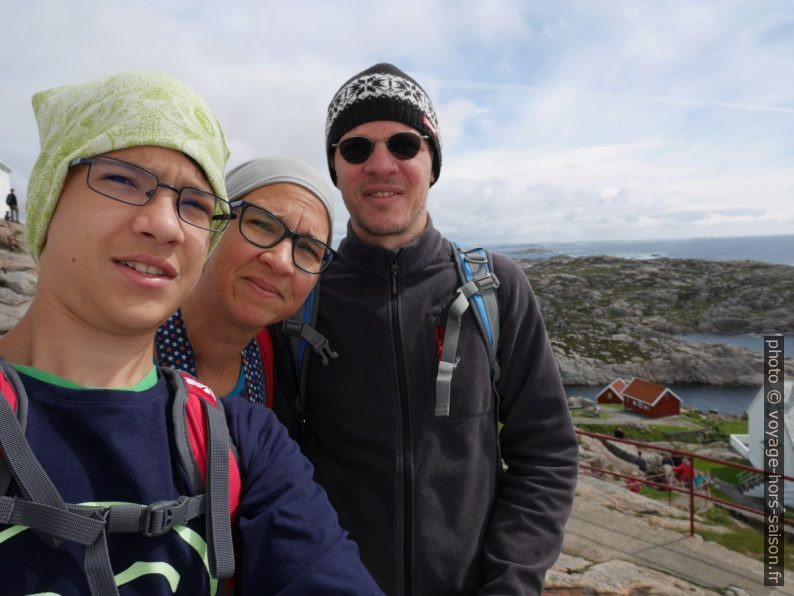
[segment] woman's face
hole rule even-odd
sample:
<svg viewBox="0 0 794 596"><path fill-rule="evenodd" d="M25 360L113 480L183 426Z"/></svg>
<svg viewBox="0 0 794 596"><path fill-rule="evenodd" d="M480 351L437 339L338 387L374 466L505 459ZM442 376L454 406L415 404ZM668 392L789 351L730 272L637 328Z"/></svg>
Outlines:
<svg viewBox="0 0 794 596"><path fill-rule="evenodd" d="M248 242L240 233L238 220L232 220L226 232L207 262L200 282L201 290L214 298L213 303L220 309L225 320L254 334L267 325L284 320L297 311L318 280L318 276L305 273L295 266L292 256L292 242L289 238L268 249L262 249ZM324 205L315 195L303 187L288 183L278 183L257 189L241 198L249 203L264 208L278 216L293 232L326 241L330 232L328 218Z"/></svg>

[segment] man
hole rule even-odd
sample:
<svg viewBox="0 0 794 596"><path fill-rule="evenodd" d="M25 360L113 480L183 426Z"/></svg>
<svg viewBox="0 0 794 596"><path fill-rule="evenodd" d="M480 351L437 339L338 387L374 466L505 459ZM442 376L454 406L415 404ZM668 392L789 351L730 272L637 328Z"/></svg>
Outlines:
<svg viewBox="0 0 794 596"><path fill-rule="evenodd" d="M390 594L540 594L545 573L559 555L564 525L570 512L577 467L577 447L559 375L538 309L525 275L509 258L494 255L501 333L497 354L502 374L493 392L486 346L471 312L464 314L451 386L449 415L435 415L436 381L447 312L459 286L452 244L434 228L426 207L428 191L439 177L442 158L436 115L427 94L412 78L390 64L377 64L345 82L330 103L326 128L326 150L331 177L341 193L350 215L347 234L339 246L339 256L322 278L317 327L339 356L323 366L319 357L310 360L300 434L303 451L315 465L315 477L326 489L343 525L360 547L362 558L382 589Z"/></svg>
<svg viewBox="0 0 794 596"><path fill-rule="evenodd" d="M227 224L229 210L222 174L229 152L217 119L192 89L165 74L132 70L82 84L63 86L33 96L42 149L30 178L26 231L28 246L39 266L38 289L28 312L0 341L1 365L18 388L18 424L6 402L13 404L7 383L0 386L0 562L3 594L214 594L220 587L215 568L235 577L241 594L308 593L378 594L322 490L311 481L311 468L271 412L236 398L220 408L208 389L191 379L176 384L172 372L153 366L154 331L185 299L198 280L205 257ZM197 434L177 431L190 409L176 398L199 387L206 397L191 404L206 414L195 425L209 428L203 436L206 468L186 460ZM214 504L232 500L237 491L235 514ZM227 457L232 441L237 456ZM228 458L228 485L223 469Z"/></svg>
<svg viewBox="0 0 794 596"><path fill-rule="evenodd" d="M14 193L14 189L12 188L6 198L6 203L9 208L8 218L10 221L17 222L19 221L18 214L18 204L16 195Z"/></svg>

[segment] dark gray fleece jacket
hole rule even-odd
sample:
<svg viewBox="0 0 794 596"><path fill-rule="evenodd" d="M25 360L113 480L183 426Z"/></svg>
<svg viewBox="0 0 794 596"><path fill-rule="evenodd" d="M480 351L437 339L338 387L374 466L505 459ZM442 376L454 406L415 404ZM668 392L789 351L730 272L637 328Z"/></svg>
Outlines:
<svg viewBox="0 0 794 596"><path fill-rule="evenodd" d="M364 563L387 594L540 594L545 573L559 555L564 526L571 509L577 469L577 445L558 371L539 311L526 276L515 262L504 256L494 255L501 328L498 357L501 368L498 404L491 389L487 351L473 314L465 312L458 347L459 361L452 380L450 416L434 416L435 387L439 358L439 336L445 326L447 311L460 284L453 259L453 245L429 224L417 240L395 252L361 242L350 229L339 247L339 258L323 276L317 326L339 355L326 366L315 356L309 368L305 421L298 440L315 467L315 479L326 489L345 529L358 544ZM292 398L277 401L277 412L290 423Z"/></svg>

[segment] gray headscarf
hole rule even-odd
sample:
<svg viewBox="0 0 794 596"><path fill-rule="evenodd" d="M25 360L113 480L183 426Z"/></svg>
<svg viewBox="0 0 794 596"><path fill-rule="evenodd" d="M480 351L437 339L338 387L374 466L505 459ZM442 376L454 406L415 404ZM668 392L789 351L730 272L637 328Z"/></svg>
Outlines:
<svg viewBox="0 0 794 596"><path fill-rule="evenodd" d="M311 192L325 207L329 224L329 232L326 244L331 245L333 232L334 211L330 187L316 170L301 160L289 157L271 156L256 159L246 162L232 169L226 176L226 187L230 201L238 200L256 189L278 183L291 183L302 187Z"/></svg>

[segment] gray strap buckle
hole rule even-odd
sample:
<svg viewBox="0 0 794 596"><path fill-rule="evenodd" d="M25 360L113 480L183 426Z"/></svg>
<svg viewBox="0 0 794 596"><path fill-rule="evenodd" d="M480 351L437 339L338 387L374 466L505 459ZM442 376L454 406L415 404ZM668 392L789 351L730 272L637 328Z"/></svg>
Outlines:
<svg viewBox="0 0 794 596"><path fill-rule="evenodd" d="M300 337L306 341L321 358L323 366L327 366L332 358L337 358L339 354L330 348L329 340L310 325L305 323L290 319L283 322L283 327L286 332Z"/></svg>
<svg viewBox="0 0 794 596"><path fill-rule="evenodd" d="M188 505L189 497L183 496L176 500L166 501L161 501L150 505L143 509L141 519L141 533L147 537L154 537L162 535L172 529L174 525L184 524L187 520Z"/></svg>

